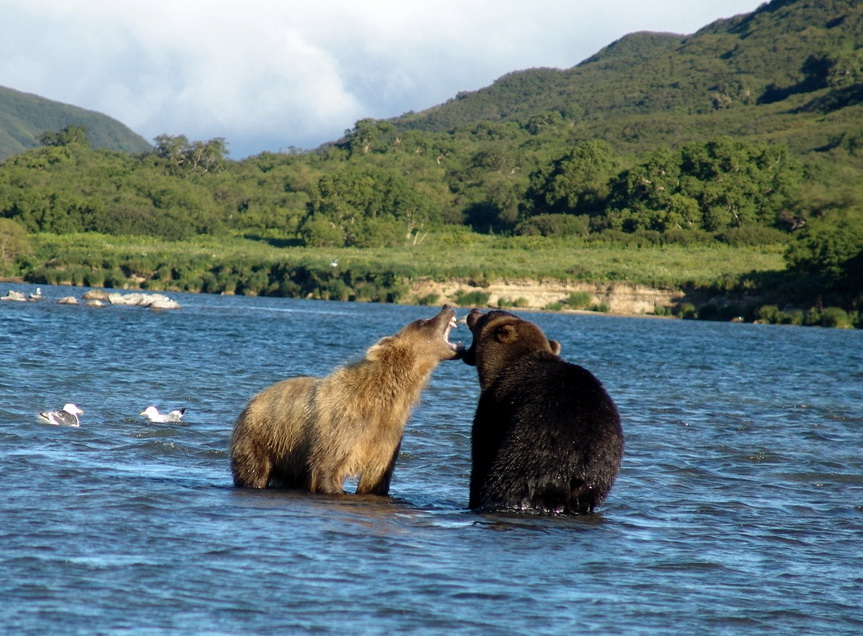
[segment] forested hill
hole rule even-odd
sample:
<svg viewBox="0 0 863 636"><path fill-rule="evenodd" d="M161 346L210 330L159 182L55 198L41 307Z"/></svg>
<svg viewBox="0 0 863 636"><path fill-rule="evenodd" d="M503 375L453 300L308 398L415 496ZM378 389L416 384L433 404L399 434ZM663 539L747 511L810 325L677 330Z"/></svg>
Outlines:
<svg viewBox="0 0 863 636"><path fill-rule="evenodd" d="M55 133L71 125L85 129L93 147L135 153L145 152L152 149L152 145L122 123L103 114L50 100L4 87L0 87L0 160L38 146L43 132Z"/></svg>
<svg viewBox="0 0 863 636"><path fill-rule="evenodd" d="M576 66L566 70L542 68L508 73L490 86L474 92L464 92L440 106L390 120L399 128L441 132L484 121L517 121L525 123L540 116L559 117L588 138L600 133L615 146L637 143L638 139L663 134L692 140L721 133L752 133L752 116L769 118L758 125L758 133L792 126L791 121L777 121L791 109L827 112L863 101L863 3L859 0L772 0L754 12L720 20L688 36L652 33L635 33L622 38Z"/></svg>

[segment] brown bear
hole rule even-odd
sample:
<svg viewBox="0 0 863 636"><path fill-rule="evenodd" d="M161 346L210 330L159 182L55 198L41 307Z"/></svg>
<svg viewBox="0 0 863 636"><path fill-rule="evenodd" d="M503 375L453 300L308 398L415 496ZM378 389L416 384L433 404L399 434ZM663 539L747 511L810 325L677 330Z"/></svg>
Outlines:
<svg viewBox="0 0 863 636"><path fill-rule="evenodd" d="M511 511L547 514L588 514L606 498L618 474L622 458L624 439L616 406L599 381L586 369L561 359L559 343L548 339L537 325L504 311L482 312L475 308L466 319L473 336L472 344L462 357L466 363L477 367L480 384L480 396L472 427L472 464L469 507L486 511Z"/></svg>
<svg viewBox="0 0 863 636"><path fill-rule="evenodd" d="M461 349L449 341L449 332L456 326L455 311L445 305L435 318L413 321L393 336L385 337L369 348L361 360L337 369L326 378L300 377L285 380L268 387L251 399L235 423L230 450L232 476L236 486L255 488L277 487L305 489L312 493L342 493L345 478L358 478L357 494L387 495L406 422L432 372L441 361L459 358Z"/></svg>

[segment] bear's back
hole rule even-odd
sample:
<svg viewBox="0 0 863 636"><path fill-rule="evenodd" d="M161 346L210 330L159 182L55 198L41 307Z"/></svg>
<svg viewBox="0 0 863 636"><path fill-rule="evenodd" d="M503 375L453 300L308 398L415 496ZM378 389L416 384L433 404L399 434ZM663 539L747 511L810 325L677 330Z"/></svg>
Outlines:
<svg viewBox="0 0 863 636"><path fill-rule="evenodd" d="M592 373L549 352L537 352L523 357L506 370L481 394L474 424L473 450L477 459L477 475L472 476L471 507L524 510L533 509L539 512L589 512L605 498L617 475L623 451L623 436L617 409L602 385Z"/></svg>

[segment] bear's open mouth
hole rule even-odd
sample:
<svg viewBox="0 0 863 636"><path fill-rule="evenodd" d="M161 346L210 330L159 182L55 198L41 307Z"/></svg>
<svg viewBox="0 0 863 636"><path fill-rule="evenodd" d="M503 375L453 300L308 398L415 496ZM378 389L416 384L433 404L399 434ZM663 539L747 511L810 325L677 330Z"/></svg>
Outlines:
<svg viewBox="0 0 863 636"><path fill-rule="evenodd" d="M453 329L457 329L457 320L455 314L453 313L449 322L446 326L443 333L443 338L447 346L454 351L458 351L463 348L463 345L451 342L449 339L450 334Z"/></svg>

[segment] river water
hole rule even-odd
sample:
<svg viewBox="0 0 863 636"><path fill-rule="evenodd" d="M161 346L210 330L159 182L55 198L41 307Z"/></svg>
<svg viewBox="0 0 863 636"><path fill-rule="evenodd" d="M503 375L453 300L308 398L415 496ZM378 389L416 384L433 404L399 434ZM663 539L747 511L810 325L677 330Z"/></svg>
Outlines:
<svg viewBox="0 0 863 636"><path fill-rule="evenodd" d="M470 426L478 392L476 370L459 362L441 363L407 427L389 498L312 496L293 492L237 490L231 484L227 448L234 419L252 394L285 376L326 373L415 318L433 316L438 308L278 299L173 294L183 309L161 312L123 306L98 308L58 305L57 298L84 290L43 286L45 301L0 303L0 630L10 634L573 634L863 634L863 331L541 313L522 314L563 344L563 357L588 368L601 379L620 408L627 444L621 474L606 504L592 516L563 518L477 514L467 510ZM72 401L85 410L79 429L38 422L36 412ZM151 424L137 414L149 405L189 409L181 424ZM0 297L10 288L30 293L32 286L0 284ZM470 343L463 324L452 337Z"/></svg>

